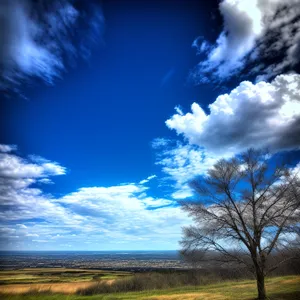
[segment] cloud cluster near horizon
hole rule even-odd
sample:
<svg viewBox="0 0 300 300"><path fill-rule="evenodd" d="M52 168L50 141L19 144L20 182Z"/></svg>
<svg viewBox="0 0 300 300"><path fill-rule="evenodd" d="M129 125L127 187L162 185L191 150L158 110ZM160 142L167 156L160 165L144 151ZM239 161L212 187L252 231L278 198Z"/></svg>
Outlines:
<svg viewBox="0 0 300 300"><path fill-rule="evenodd" d="M269 78L281 73L288 67L293 67L299 63L300 51L300 0L224 0L219 4L219 9L224 21L223 30L217 39L215 44L211 44L207 41L201 38L197 38L192 45L197 48L198 54L203 53L206 55L206 59L201 61L191 73L191 77L197 82L207 82L211 80L226 80L239 72L244 68L246 64L255 64L252 68L252 73L259 74L258 80ZM275 56L280 56L280 61L269 63L263 61Z"/></svg>
<svg viewBox="0 0 300 300"><path fill-rule="evenodd" d="M67 66L73 64L78 56L86 58L89 56L90 49L93 43L100 38L104 22L103 16L101 10L98 6L93 6L92 2L85 6L84 11L76 7L73 1L64 0L46 1L39 1L39 3L34 3L28 0L2 0L0 6L0 90L8 92L19 90L21 84L34 78L42 80L48 84L52 84L55 79L61 77L66 70Z"/></svg>
<svg viewBox="0 0 300 300"><path fill-rule="evenodd" d="M174 249L180 237L182 226L189 223L187 216L182 212L173 199L157 198L148 195L148 182L157 176L152 175L138 183L129 183L106 187L100 186L84 187L60 197L56 197L43 191L43 185L52 182L52 177L66 175L67 170L59 164L34 155L24 158L13 152L17 150L16 146L6 145L0 145L0 230L1 250L41 249L48 250L82 249L99 250L124 249L128 248L143 249L150 246L154 249Z"/></svg>

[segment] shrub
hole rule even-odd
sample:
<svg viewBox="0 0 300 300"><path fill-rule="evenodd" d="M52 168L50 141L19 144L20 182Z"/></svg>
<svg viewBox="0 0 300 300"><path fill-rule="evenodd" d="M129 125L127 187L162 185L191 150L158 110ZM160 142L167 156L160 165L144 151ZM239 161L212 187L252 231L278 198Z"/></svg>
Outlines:
<svg viewBox="0 0 300 300"><path fill-rule="evenodd" d="M183 286L189 286L193 285L195 286L218 282L225 280L245 278L245 273L243 273L231 270L223 270L223 272L201 270L189 270L187 271L175 271L163 272L141 273L137 273L130 277L115 280L114 282L109 284L104 281L96 283L87 288L78 290L77 294L84 295L90 295L104 293L111 293L126 292L160 289L165 289Z"/></svg>

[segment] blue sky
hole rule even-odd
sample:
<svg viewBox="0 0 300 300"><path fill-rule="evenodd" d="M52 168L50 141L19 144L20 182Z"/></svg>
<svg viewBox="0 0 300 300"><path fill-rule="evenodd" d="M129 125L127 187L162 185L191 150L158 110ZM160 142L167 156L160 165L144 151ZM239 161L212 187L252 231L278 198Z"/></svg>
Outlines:
<svg viewBox="0 0 300 300"><path fill-rule="evenodd" d="M90 1L54 1L53 6L39 5L32 1L4 1L0 9L6 13L2 18L5 25L1 35L1 113L0 168L2 196L1 203L1 250L108 250L177 249L182 227L192 222L177 205L177 200L193 195L187 184L194 176L202 175L220 158L233 156L250 147L266 147L273 153L283 153L296 164L299 156L300 85L299 70L300 37L298 0L288 2L285 11L280 1L221 1ZM12 21L17 15L20 21L16 26ZM49 32L40 24L51 24Z"/></svg>

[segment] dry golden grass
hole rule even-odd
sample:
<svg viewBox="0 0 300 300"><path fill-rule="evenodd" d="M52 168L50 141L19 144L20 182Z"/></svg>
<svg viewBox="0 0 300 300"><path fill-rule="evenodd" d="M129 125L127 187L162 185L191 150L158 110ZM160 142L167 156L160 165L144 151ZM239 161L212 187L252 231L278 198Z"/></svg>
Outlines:
<svg viewBox="0 0 300 300"><path fill-rule="evenodd" d="M0 292L4 289L12 290L10 287L2 287L2 285L7 285L15 287L15 285L19 285L23 287L25 285L31 285L33 286L40 285L44 286L55 285L59 283L80 283L84 282L88 283L93 282L104 281L109 283L113 279L119 278L123 278L132 274L128 272L105 271L101 270L75 269L57 268L40 268L38 269L26 269L7 271L0 271Z"/></svg>
<svg viewBox="0 0 300 300"><path fill-rule="evenodd" d="M167 295L155 296L147 299L156 300L182 300L184 296L184 299L187 300L224 300L229 299L229 298L221 294L203 293L198 293L193 293L179 294Z"/></svg>
<svg viewBox="0 0 300 300"><path fill-rule="evenodd" d="M95 283L93 282L75 282L71 283L52 283L30 284L12 284L4 285L0 286L0 293L5 294L22 294L27 293L32 290L37 290L35 291L42 292L47 291L51 292L67 294L72 294L76 293L78 289L87 288L93 284Z"/></svg>
<svg viewBox="0 0 300 300"><path fill-rule="evenodd" d="M61 288L67 286L69 289L64 288L64 293L54 293L48 290L39 293L35 289L26 294L4 294L0 295L0 299L13 300L110 300L114 299L127 300L253 300L257 298L256 282L252 280L238 282L236 281L221 282L217 284L213 284L204 286L185 286L174 288L161 290L155 289L136 292L125 292L100 294L96 294L88 296L73 294L74 290L70 289L72 283L66 283L60 284ZM300 300L300 276L287 276L285 277L279 277L269 278L266 280L267 292L270 300ZM85 282L83 286L89 283ZM72 288L77 289L76 286Z"/></svg>
<svg viewBox="0 0 300 300"><path fill-rule="evenodd" d="M27 284L14 284L0 285L0 294L24 294L34 290L40 292L44 292L48 291L54 293L70 294L74 294L80 289L84 289L88 288L94 284L94 280L89 282L82 282L60 283L49 283ZM116 279L109 279L107 280L102 280L108 284L112 284Z"/></svg>
<svg viewBox="0 0 300 300"><path fill-rule="evenodd" d="M288 279L282 280L283 285L284 284L288 284L299 283L300 286L300 281L299 277L297 277L292 279Z"/></svg>

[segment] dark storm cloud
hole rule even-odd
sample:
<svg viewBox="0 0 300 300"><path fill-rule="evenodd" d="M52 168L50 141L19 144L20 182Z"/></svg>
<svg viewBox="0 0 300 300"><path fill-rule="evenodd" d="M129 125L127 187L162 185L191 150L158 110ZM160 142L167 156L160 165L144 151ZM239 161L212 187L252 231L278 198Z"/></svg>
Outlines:
<svg viewBox="0 0 300 300"><path fill-rule="evenodd" d="M224 25L223 29L214 45L209 45L206 40L196 39L193 45L198 49L198 53L206 53L206 59L202 60L190 74L191 78L198 83L207 82L211 80L216 81L226 80L242 71L247 67L246 71L258 75L258 80L269 78L295 68L300 63L300 0L259 0L247 1L239 0L235 1L225 0L219 4L219 9L224 21Z"/></svg>

